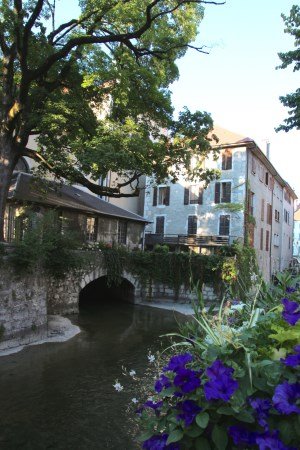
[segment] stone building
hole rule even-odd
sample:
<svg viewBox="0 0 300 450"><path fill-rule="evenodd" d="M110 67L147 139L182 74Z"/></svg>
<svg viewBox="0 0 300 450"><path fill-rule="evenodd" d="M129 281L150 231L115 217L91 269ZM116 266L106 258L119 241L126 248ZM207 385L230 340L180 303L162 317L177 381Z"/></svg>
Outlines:
<svg viewBox="0 0 300 450"><path fill-rule="evenodd" d="M220 178L210 183L206 189L204 183L187 183L183 177L175 184L167 183L148 188L145 195L144 216L149 222L146 228L145 244L150 249L157 243L167 244L172 248L192 248L203 253L210 253L220 246L236 241L247 242L255 248L260 269L265 279L269 280L274 272L287 268L292 257L293 215L294 201L297 197L287 182L283 180L268 158L252 139L235 134L216 126L214 132L219 138L220 155L217 161L210 157L202 162L205 168L220 169ZM151 185L151 180L147 179L146 184Z"/></svg>
<svg viewBox="0 0 300 450"><path fill-rule="evenodd" d="M74 186L66 184L59 184L52 181L38 179L30 174L23 172L24 166L18 168L21 172L15 172L11 182L4 221L4 238L8 242L21 239L29 219L32 215L36 217L43 215L46 211L51 210L55 212L62 232L66 229L74 231L83 241L92 243L100 241L109 244L121 244L132 249L143 247L144 228L147 221L143 217L111 204Z"/></svg>
<svg viewBox="0 0 300 450"><path fill-rule="evenodd" d="M293 249L293 256L300 258L300 206L299 204L294 214L294 230Z"/></svg>

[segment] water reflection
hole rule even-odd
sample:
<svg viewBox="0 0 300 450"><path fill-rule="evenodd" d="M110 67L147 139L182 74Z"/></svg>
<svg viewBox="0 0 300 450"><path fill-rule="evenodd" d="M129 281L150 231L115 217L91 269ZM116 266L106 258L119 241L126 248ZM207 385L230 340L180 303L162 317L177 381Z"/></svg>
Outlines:
<svg viewBox="0 0 300 450"><path fill-rule="evenodd" d="M79 450L92 449L129 450L137 448L132 437L127 432L133 427L125 411L127 405L135 394L135 386L128 384L126 392L116 393L112 386L116 378L121 378L121 369L122 365L141 373L147 363L147 353L150 348L154 352L161 344L158 336L175 329L174 313L167 311L115 302L110 304L102 304L100 307L86 310L71 319L83 329L81 333L68 342L56 344L46 344L27 348L20 353L0 358L0 395L1 401L0 424L0 449L38 449Z"/></svg>

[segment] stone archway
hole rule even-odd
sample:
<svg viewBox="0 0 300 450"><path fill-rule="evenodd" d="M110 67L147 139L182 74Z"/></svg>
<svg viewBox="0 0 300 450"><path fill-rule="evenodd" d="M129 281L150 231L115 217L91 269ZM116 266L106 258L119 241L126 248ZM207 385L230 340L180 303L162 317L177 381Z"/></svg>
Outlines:
<svg viewBox="0 0 300 450"><path fill-rule="evenodd" d="M139 282L133 275L124 271L121 283L118 285L107 286L107 274L105 269L97 267L97 268L83 277L80 283L80 291L78 297L78 306L79 308L90 305L99 305L103 302L110 301L117 301L115 300L124 301L130 303L136 303L141 301L141 291Z"/></svg>

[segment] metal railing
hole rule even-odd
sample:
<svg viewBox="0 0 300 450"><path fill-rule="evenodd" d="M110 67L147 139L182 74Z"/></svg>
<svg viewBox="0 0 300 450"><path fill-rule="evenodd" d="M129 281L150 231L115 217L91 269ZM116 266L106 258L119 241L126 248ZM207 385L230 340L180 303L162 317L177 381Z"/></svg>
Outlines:
<svg viewBox="0 0 300 450"><path fill-rule="evenodd" d="M145 233L145 245L150 246L158 244L162 245L165 244L175 246L193 246L198 247L207 246L205 247L214 246L219 246L230 245L236 238L232 236L208 235L185 235L181 234L177 235L173 234L165 234Z"/></svg>

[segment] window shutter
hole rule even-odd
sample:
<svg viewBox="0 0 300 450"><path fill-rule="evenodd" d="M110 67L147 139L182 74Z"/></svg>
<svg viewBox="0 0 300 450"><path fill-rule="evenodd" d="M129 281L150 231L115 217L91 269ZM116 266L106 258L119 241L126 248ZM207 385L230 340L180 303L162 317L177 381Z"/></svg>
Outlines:
<svg viewBox="0 0 300 450"><path fill-rule="evenodd" d="M156 187L154 188L153 189L153 206L157 206L157 187Z"/></svg>
<svg viewBox="0 0 300 450"><path fill-rule="evenodd" d="M190 188L186 187L184 189L184 205L188 205L189 203L189 189Z"/></svg>
<svg viewBox="0 0 300 450"><path fill-rule="evenodd" d="M265 212L264 214L265 208L265 201L263 198L261 201L261 220L264 221L264 216Z"/></svg>
<svg viewBox="0 0 300 450"><path fill-rule="evenodd" d="M216 205L218 203L220 203L220 182L216 182L215 185L215 201Z"/></svg>
<svg viewBox="0 0 300 450"><path fill-rule="evenodd" d="M220 216L219 227L219 235L223 236L227 236L229 235L230 221L230 215L222 215Z"/></svg>
<svg viewBox="0 0 300 450"><path fill-rule="evenodd" d="M225 182L227 183L223 183L223 199L222 197L221 202L223 202L230 203L231 199L231 183L229 182Z"/></svg>
<svg viewBox="0 0 300 450"><path fill-rule="evenodd" d="M164 235L164 227L165 217L163 216L157 216L156 219L156 228L155 233L157 234Z"/></svg>
<svg viewBox="0 0 300 450"><path fill-rule="evenodd" d="M188 216L188 235L197 234L197 216Z"/></svg>
<svg viewBox="0 0 300 450"><path fill-rule="evenodd" d="M166 188L166 192L165 203L164 203L167 207L170 203L170 186L167 186Z"/></svg>
<svg viewBox="0 0 300 450"><path fill-rule="evenodd" d="M201 186L199 189L198 204L201 205L203 204L203 189Z"/></svg>

